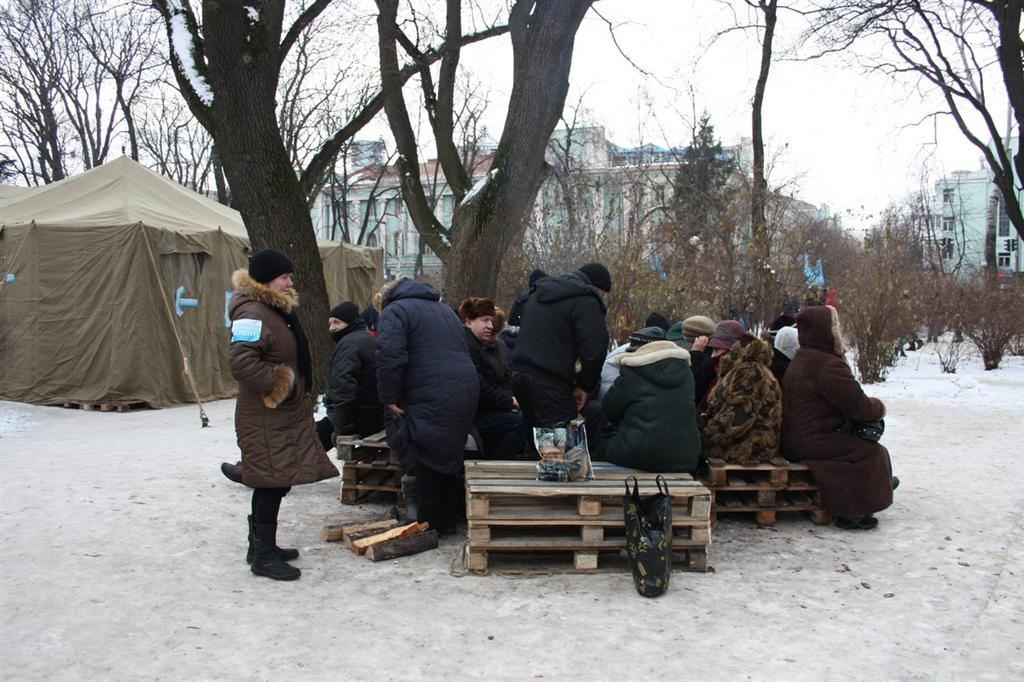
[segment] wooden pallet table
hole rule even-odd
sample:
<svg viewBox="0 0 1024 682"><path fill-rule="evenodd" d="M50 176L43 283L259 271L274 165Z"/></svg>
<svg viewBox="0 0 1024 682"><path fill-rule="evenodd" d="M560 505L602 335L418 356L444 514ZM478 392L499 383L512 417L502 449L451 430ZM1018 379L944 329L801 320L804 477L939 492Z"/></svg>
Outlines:
<svg viewBox="0 0 1024 682"><path fill-rule="evenodd" d="M774 526L777 512L806 512L815 524L828 524L832 519L824 509L812 475L806 464L789 462L783 458L776 458L766 463L750 466L726 463L721 460L709 459L709 471L702 480L712 493L711 522L715 522L719 514L737 513L754 514L758 527Z"/></svg>
<svg viewBox="0 0 1024 682"><path fill-rule="evenodd" d="M357 504L372 492L381 492L395 494L397 501L401 503L401 478L404 472L397 455L387 444L382 431L364 438L353 436L337 436L336 447L337 458L343 462L340 495L342 504L350 505Z"/></svg>
<svg viewBox="0 0 1024 682"><path fill-rule="evenodd" d="M497 570L507 573L592 573L613 570L629 570L622 556L626 545L623 515L624 480L633 474L638 477L641 495L657 493L653 474L625 469L604 463L594 463L595 480L560 483L537 481L535 464L531 462L466 461L467 524L466 567L470 572L481 573ZM673 531L674 567L698 571L707 571L707 549L711 541L709 520L711 496L707 488L686 474L664 474L673 502Z"/></svg>

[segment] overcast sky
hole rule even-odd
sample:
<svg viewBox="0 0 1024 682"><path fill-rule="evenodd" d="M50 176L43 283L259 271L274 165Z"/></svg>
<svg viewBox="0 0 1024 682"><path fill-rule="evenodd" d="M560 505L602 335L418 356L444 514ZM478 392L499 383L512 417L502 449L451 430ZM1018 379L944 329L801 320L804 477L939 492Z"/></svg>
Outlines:
<svg viewBox="0 0 1024 682"><path fill-rule="evenodd" d="M768 157L777 159L768 181L774 188L785 184L795 196L817 205L828 204L834 213L841 213L847 227L856 227L889 203L920 187L922 172L940 173L980 167L980 156L948 120L915 124L937 107L936 100L923 101L909 83L895 84L882 74L866 74L832 59L809 62L775 61L770 70L763 121ZM714 0L603 0L594 7L616 26L616 36L625 53L650 76L645 76L621 56L611 40L607 24L591 12L577 35L568 103L582 97L591 121L605 125L612 141L625 146L641 142L685 144L689 139L693 107L708 111L718 136L727 147L750 135L750 106L760 58L759 37L753 32L735 32L713 41L713 35L734 21L730 7ZM462 62L492 86L492 136L499 136L511 71L511 49L506 39L466 49ZM776 47L790 45L798 27L794 16L780 14ZM733 4L742 19L748 16L744 5L737 0ZM644 100L654 102L653 117L645 113ZM1005 113L995 118L1002 125Z"/></svg>

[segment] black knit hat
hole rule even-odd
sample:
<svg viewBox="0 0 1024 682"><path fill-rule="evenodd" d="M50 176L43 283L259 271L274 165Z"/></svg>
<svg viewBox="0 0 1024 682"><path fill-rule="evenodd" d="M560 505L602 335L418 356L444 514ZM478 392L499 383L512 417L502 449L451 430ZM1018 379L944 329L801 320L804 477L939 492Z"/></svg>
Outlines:
<svg viewBox="0 0 1024 682"><path fill-rule="evenodd" d="M531 287L533 285L542 278L547 277L547 273L537 267L530 272L528 279L528 282Z"/></svg>
<svg viewBox="0 0 1024 682"><path fill-rule="evenodd" d="M630 351L652 342L666 340L665 330L655 326L650 327L646 327L634 332L629 338L630 347Z"/></svg>
<svg viewBox="0 0 1024 682"><path fill-rule="evenodd" d="M348 324L352 323L361 315L357 305L350 301L346 301L331 308L330 317L337 319Z"/></svg>
<svg viewBox="0 0 1024 682"><path fill-rule="evenodd" d="M657 312L652 312L647 317L644 324L644 327L658 327L667 332L671 326L668 320L664 316Z"/></svg>
<svg viewBox="0 0 1024 682"><path fill-rule="evenodd" d="M578 269L589 281L591 285L605 292L610 292L612 285L610 274L606 267L599 263L587 263Z"/></svg>
<svg viewBox="0 0 1024 682"><path fill-rule="evenodd" d="M281 275L294 272L294 267L286 255L273 249L264 249L252 254L249 263L249 275L258 282L264 284L268 283Z"/></svg>

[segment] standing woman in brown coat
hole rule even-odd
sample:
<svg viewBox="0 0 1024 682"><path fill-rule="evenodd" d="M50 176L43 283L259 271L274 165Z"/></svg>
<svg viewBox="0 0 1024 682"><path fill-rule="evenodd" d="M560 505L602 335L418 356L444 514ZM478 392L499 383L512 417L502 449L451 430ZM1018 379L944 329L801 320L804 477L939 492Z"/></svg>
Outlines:
<svg viewBox="0 0 1024 682"><path fill-rule="evenodd" d="M805 460L812 472L826 508L835 519L838 527L849 529L869 529L878 525L872 513L886 509L892 502L893 480L889 453L882 445L859 438L852 433L852 423L883 419L886 410L880 400L866 396L844 358L845 351L837 311L829 306L816 306L803 309L797 317L799 347L783 378L783 418L781 440L783 454L791 460Z"/></svg>
<svg viewBox="0 0 1024 682"><path fill-rule="evenodd" d="M277 580L294 580L300 577L300 570L285 562L298 558L298 550L276 547L277 519L281 501L293 485L311 483L337 476L338 472L328 458L319 440L309 398L311 363L307 340L296 314L298 299L292 280L293 266L284 254L267 248L252 255L248 270L240 269L232 275L235 289L229 306L232 332L229 360L231 371L239 386L235 417L236 437L242 456L242 481L253 489L252 513L249 517L249 550L246 557L253 573Z"/></svg>

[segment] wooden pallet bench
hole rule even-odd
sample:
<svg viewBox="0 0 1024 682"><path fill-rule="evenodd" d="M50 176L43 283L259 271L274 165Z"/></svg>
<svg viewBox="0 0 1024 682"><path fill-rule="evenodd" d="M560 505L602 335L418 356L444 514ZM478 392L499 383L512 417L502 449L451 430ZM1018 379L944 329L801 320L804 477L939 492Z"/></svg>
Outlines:
<svg viewBox="0 0 1024 682"><path fill-rule="evenodd" d="M61 404L65 408L80 409L84 411L117 412L126 412L148 408L148 404L140 401L108 402L65 401Z"/></svg>
<svg viewBox="0 0 1024 682"><path fill-rule="evenodd" d="M623 556L626 545L623 515L624 482L629 475L637 475L642 496L657 492L654 480L656 474L625 469L605 463L594 463L595 480L563 483L537 481L534 462L478 461L466 461L467 533L464 562L471 573L486 573L492 570L508 573L592 573L613 570L629 570ZM664 474L673 500L674 568L707 571L707 549L711 541L709 518L712 494L706 488L687 474Z"/></svg>
<svg viewBox="0 0 1024 682"><path fill-rule="evenodd" d="M355 436L337 436L336 447L337 458L343 462L340 495L342 504L350 505L357 504L372 492L380 492L394 494L399 502L401 497L401 478L404 472L397 455L385 442L384 431L362 438Z"/></svg>
<svg viewBox="0 0 1024 682"><path fill-rule="evenodd" d="M777 512L806 512L814 523L821 525L831 523L831 518L824 509L812 475L806 464L789 462L783 458L776 458L767 463L750 466L726 463L721 460L709 459L709 471L702 480L712 493L711 521L715 522L719 514L740 513L754 514L758 527L774 526Z"/></svg>

